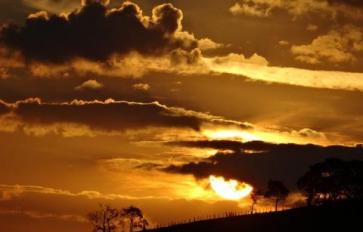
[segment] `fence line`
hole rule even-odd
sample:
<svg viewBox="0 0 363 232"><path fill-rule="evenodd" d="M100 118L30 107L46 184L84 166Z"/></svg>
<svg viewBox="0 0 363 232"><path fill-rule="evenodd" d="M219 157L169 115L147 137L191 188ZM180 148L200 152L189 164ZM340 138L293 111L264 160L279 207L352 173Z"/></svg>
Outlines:
<svg viewBox="0 0 363 232"><path fill-rule="evenodd" d="M253 214L250 210L237 211L231 212L226 212L218 214L212 214L204 216L197 216L186 220L176 221L172 221L168 223L164 224L158 224L151 229L159 229L168 227L172 226L183 225L192 223L197 222L201 222L211 220L221 219L240 216L248 215L252 215L266 214L276 212L275 209L269 208L270 209L266 209L254 210ZM278 212L285 211L289 209L296 208L294 207L288 207L290 208L285 207L282 207L276 211Z"/></svg>

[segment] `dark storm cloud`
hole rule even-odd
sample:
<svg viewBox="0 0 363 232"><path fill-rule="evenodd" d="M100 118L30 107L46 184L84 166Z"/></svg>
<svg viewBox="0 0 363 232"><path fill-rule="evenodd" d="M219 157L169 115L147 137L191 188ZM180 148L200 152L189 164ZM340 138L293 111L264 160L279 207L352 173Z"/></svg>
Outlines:
<svg viewBox="0 0 363 232"><path fill-rule="evenodd" d="M264 188L269 179L278 179L284 181L289 187L294 188L297 179L305 173L310 165L317 163L327 158L356 159L363 159L363 147L359 146L355 147L335 146L330 146L326 147L315 145L281 144L273 144L262 142L251 142L243 143L223 141L197 141L195 142L180 142L178 145L207 148L216 148L236 150L232 152L218 152L213 156L198 162L193 162L178 166L172 165L163 170L167 172L185 174L191 174L198 178L205 178L211 175L220 175L228 178L232 178L248 182L259 188ZM255 153L244 152L243 149L255 151ZM238 146L241 150L237 150Z"/></svg>
<svg viewBox="0 0 363 232"><path fill-rule="evenodd" d="M104 101L89 101L75 100L71 102L61 103L43 103L39 98L31 98L11 104L0 101L0 113L14 116L22 122L31 125L53 125L57 123L73 123L87 126L92 129L111 131L121 131L129 129L140 129L148 127L190 128L198 131L203 123L210 123L218 125L230 125L246 127L243 123L227 120L212 115L186 110L182 108L170 107L161 104L157 102L147 103L108 100Z"/></svg>
<svg viewBox="0 0 363 232"><path fill-rule="evenodd" d="M145 55L160 55L168 53L176 49L181 49L186 51L190 51L197 47L197 41L191 36L182 36L175 34L183 29L181 23L183 16L182 11L174 7L170 4L165 4L157 6L153 9L151 17L145 17L138 5L130 2L124 2L120 8L108 9L107 4L100 3L99 1L86 1L79 10L73 12L68 15L49 15L45 12L40 12L29 16L24 26L11 24L4 27L1 32L1 41L6 47L21 51L24 57L29 61L36 61L52 63L64 63L75 58L82 58L94 61L107 61L113 54L124 55L130 52L135 51Z"/></svg>

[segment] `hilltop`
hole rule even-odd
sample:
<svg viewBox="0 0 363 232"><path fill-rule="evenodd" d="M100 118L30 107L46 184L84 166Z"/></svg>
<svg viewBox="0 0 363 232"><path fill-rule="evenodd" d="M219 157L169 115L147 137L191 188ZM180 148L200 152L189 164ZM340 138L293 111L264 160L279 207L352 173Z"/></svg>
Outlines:
<svg viewBox="0 0 363 232"><path fill-rule="evenodd" d="M363 202L358 202L341 202L322 206L306 207L271 213L248 215L230 217L219 219L208 220L150 230L148 231L159 232L221 232L225 231L230 232L236 231L257 232L312 232L319 231L323 232L332 231L340 231L344 232L349 231L362 231L363 227Z"/></svg>

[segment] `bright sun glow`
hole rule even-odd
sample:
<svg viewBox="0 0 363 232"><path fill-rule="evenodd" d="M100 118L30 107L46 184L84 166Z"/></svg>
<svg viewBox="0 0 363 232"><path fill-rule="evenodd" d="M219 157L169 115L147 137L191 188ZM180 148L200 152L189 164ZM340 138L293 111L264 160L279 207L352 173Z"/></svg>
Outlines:
<svg viewBox="0 0 363 232"><path fill-rule="evenodd" d="M225 139L235 139L245 141L251 141L260 140L260 138L259 137L255 135L245 131L237 130L219 129L221 130L204 130L203 133L206 136L212 139L220 139L218 140Z"/></svg>
<svg viewBox="0 0 363 232"><path fill-rule="evenodd" d="M209 181L212 188L218 195L226 199L231 200L239 200L247 196L252 192L253 188L252 186L246 183L241 183L236 180L230 180L226 181L223 177L217 177L213 175L209 177Z"/></svg>

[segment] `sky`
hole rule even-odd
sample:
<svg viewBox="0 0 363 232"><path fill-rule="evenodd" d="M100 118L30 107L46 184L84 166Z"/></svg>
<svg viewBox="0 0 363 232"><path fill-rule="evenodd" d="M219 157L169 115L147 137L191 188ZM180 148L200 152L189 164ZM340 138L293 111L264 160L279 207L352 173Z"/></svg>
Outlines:
<svg viewBox="0 0 363 232"><path fill-rule="evenodd" d="M363 109L361 105L363 97L363 2L356 0L206 0L193 1L171 0L137 0L133 1L109 0L0 0L0 224L4 231L91 231L85 216L103 202L118 208L134 205L141 208L152 225L161 224L230 211L247 211L251 203L249 197L230 199L217 193L210 182L211 176L231 180L256 189L265 189L269 179L282 180L292 193L285 204L292 207L303 200L297 192L296 181L310 166L327 158L363 159ZM271 207L270 202L263 200L260 209Z"/></svg>

